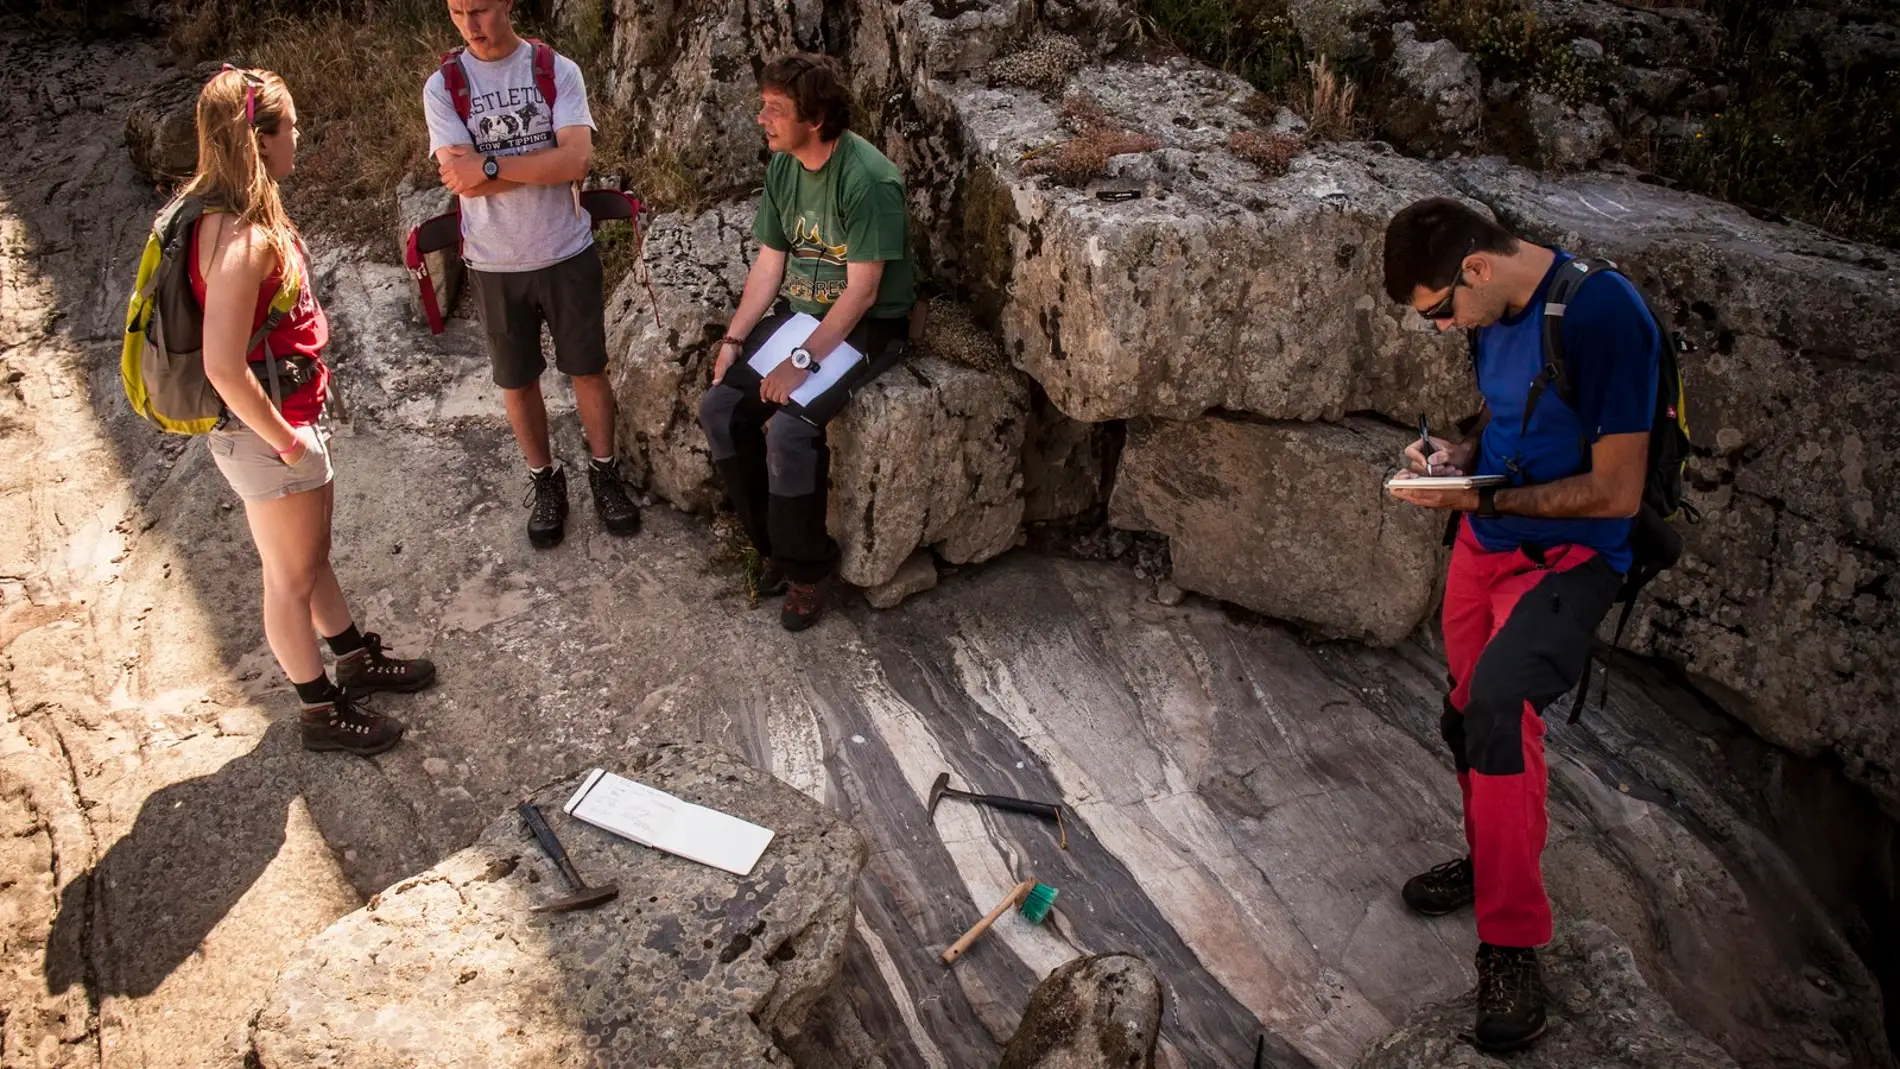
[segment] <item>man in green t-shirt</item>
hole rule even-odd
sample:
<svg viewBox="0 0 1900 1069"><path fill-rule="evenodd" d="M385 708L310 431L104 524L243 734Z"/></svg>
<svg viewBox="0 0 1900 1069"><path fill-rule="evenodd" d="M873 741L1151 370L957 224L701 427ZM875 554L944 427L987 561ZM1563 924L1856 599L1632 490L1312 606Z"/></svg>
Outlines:
<svg viewBox="0 0 1900 1069"><path fill-rule="evenodd" d="M820 617L838 549L826 531L829 454L823 428L851 394L901 357L914 300L913 272L908 255L908 214L901 172L874 147L849 129L849 96L838 65L831 58L801 53L775 60L762 71L760 123L773 153L753 231L760 244L737 311L730 321L699 416L733 507L767 565L760 593L787 593L780 621L788 630L803 630ZM863 356L829 386L823 365L833 359L849 363L854 352Z"/></svg>

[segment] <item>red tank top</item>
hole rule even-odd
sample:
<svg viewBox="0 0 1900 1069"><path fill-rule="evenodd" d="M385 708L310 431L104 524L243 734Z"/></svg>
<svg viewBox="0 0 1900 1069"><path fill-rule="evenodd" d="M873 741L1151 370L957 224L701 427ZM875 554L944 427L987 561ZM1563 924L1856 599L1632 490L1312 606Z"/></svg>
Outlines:
<svg viewBox="0 0 1900 1069"><path fill-rule="evenodd" d="M269 349L275 357L305 356L315 360L310 380L283 399L282 415L291 426L308 426L316 423L326 400L330 371L320 356L328 341L327 318L315 298L309 280L308 269L300 247L299 258L305 283L289 312L268 335ZM205 299L206 287L199 260L199 233L208 216L193 230L189 243L190 280L194 295L202 308ZM265 322L282 274L281 265L261 285L252 326L253 332ZM252 362L262 362L265 357L265 345L261 343L246 358Z"/></svg>

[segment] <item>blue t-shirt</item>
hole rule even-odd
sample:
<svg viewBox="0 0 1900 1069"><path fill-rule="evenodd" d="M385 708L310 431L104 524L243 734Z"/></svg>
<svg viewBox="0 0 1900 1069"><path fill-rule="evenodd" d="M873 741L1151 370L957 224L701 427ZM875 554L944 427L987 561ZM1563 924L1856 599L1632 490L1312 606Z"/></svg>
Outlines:
<svg viewBox="0 0 1900 1069"><path fill-rule="evenodd" d="M1587 279L1569 302L1561 328L1568 377L1575 386L1575 411L1552 389L1544 390L1527 431L1519 436L1531 384L1543 367L1541 336L1545 296L1557 271L1572 258L1562 251L1525 309L1477 332L1477 385L1493 416L1481 436L1477 474L1511 474L1510 461L1515 460L1521 472L1513 484L1548 483L1587 470L1584 447L1607 435L1650 431L1654 419L1661 335L1636 289L1618 273L1601 272ZM1572 543L1591 547L1619 572L1627 572L1631 562L1629 542L1633 519L1557 519L1504 516L1486 519L1472 515L1469 523L1478 542L1488 550L1507 551L1527 542L1547 547Z"/></svg>

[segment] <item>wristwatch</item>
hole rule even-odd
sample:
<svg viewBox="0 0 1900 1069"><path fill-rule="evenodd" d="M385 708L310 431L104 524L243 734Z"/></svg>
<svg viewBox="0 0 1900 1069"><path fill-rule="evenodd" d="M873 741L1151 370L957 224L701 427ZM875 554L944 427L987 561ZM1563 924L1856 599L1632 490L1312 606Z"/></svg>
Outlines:
<svg viewBox="0 0 1900 1069"><path fill-rule="evenodd" d="M1480 517L1487 518L1494 518L1500 515L1495 504L1495 497L1498 487L1494 485L1486 485L1479 488L1478 493L1478 506L1475 513Z"/></svg>
<svg viewBox="0 0 1900 1069"><path fill-rule="evenodd" d="M810 371L814 372L819 370L819 364L807 349L801 346L793 349L790 358L792 366L799 370Z"/></svg>
<svg viewBox="0 0 1900 1069"><path fill-rule="evenodd" d="M486 178L492 180L499 178L499 171L498 162L495 156L489 155L484 157L482 170Z"/></svg>

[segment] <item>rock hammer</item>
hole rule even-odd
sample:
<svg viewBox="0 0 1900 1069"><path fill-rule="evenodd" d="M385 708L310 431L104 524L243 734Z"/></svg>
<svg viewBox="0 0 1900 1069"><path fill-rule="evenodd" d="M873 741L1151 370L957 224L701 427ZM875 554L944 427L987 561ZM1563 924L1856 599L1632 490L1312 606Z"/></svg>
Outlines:
<svg viewBox="0 0 1900 1069"><path fill-rule="evenodd" d="M570 887L572 893L555 901L532 907L530 912L561 912L586 908L605 903L617 897L617 881L591 887L586 884L570 860L566 852L536 806L530 801L524 801L517 806L517 810L545 852L560 871Z"/></svg>
<svg viewBox="0 0 1900 1069"><path fill-rule="evenodd" d="M928 799L928 814L932 820L939 801L946 796L1000 809L1030 814L1056 823L1059 833L1059 847L1066 850L1066 829L1062 817L1062 806L1004 796L969 792L948 787L949 772L940 773L933 784Z"/></svg>

